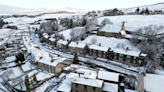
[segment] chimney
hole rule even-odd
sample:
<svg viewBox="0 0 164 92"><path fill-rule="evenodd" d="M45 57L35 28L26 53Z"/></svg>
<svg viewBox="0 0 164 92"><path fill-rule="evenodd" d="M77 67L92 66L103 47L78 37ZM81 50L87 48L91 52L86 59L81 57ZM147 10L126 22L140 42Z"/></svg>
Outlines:
<svg viewBox="0 0 164 92"><path fill-rule="evenodd" d="M51 61L52 62L55 60L52 58Z"/></svg>
<svg viewBox="0 0 164 92"><path fill-rule="evenodd" d="M99 43L99 46L101 46L101 43Z"/></svg>
<svg viewBox="0 0 164 92"><path fill-rule="evenodd" d="M126 53L129 49L127 46Z"/></svg>
<svg viewBox="0 0 164 92"><path fill-rule="evenodd" d="M80 74L79 72L79 76L80 78Z"/></svg>
<svg viewBox="0 0 164 92"><path fill-rule="evenodd" d="M124 23L126 22L123 22L122 29L120 30L125 30Z"/></svg>

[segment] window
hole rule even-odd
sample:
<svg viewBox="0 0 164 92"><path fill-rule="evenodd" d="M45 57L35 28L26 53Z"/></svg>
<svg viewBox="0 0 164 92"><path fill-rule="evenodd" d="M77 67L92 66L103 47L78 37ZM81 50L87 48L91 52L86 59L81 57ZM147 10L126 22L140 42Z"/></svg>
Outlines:
<svg viewBox="0 0 164 92"><path fill-rule="evenodd" d="M84 89L87 89L87 87L88 86L84 85Z"/></svg>
<svg viewBox="0 0 164 92"><path fill-rule="evenodd" d="M141 64L141 62L143 61L139 60L139 64Z"/></svg>
<svg viewBox="0 0 164 92"><path fill-rule="evenodd" d="M78 88L78 84L76 84L76 88Z"/></svg>
<svg viewBox="0 0 164 92"><path fill-rule="evenodd" d="M127 62L130 62L130 58L127 58Z"/></svg>
<svg viewBox="0 0 164 92"><path fill-rule="evenodd" d="M99 53L99 57L101 57L101 53Z"/></svg>
<svg viewBox="0 0 164 92"><path fill-rule="evenodd" d="M130 58L130 56L127 56L127 58Z"/></svg>
<svg viewBox="0 0 164 92"><path fill-rule="evenodd" d="M136 63L136 60L133 60L133 63Z"/></svg>
<svg viewBox="0 0 164 92"><path fill-rule="evenodd" d="M96 89L97 88L93 87L93 91L96 91Z"/></svg>

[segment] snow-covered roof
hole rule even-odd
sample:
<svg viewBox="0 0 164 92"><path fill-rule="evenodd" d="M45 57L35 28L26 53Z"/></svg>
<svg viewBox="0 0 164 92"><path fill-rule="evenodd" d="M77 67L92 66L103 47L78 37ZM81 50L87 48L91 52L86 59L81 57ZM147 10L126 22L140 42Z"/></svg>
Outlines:
<svg viewBox="0 0 164 92"><path fill-rule="evenodd" d="M89 78L87 77L91 74L89 72L85 72L83 76L85 78Z"/></svg>
<svg viewBox="0 0 164 92"><path fill-rule="evenodd" d="M106 47L94 45L90 45L89 48L92 49L96 50L103 51L107 52L108 51L110 47Z"/></svg>
<svg viewBox="0 0 164 92"><path fill-rule="evenodd" d="M83 43L73 42L72 42L69 44L70 47L74 47L83 48L87 45Z"/></svg>
<svg viewBox="0 0 164 92"><path fill-rule="evenodd" d="M64 92L71 92L71 84L66 83L62 83L58 89L57 90L57 91Z"/></svg>
<svg viewBox="0 0 164 92"><path fill-rule="evenodd" d="M116 73L104 71L99 71L98 74L98 79L100 79L110 81L118 82L119 78L119 73Z"/></svg>
<svg viewBox="0 0 164 92"><path fill-rule="evenodd" d="M135 90L125 89L125 92L140 92L136 90Z"/></svg>
<svg viewBox="0 0 164 92"><path fill-rule="evenodd" d="M48 39L52 42L57 41L55 40L57 39L53 38Z"/></svg>
<svg viewBox="0 0 164 92"><path fill-rule="evenodd" d="M30 53L34 51L38 51L38 49L33 47L29 47L28 49L28 53Z"/></svg>
<svg viewBox="0 0 164 92"><path fill-rule="evenodd" d="M74 79L70 78L66 78L62 83L57 90L57 91L66 92L71 92L71 81Z"/></svg>
<svg viewBox="0 0 164 92"><path fill-rule="evenodd" d="M38 61L38 62L46 64L51 66L55 66L59 63L63 62L63 61L67 59L65 58L58 58L53 60L55 61L51 62L51 58L49 57L45 57L41 59Z"/></svg>
<svg viewBox="0 0 164 92"><path fill-rule="evenodd" d="M70 74L66 77L70 78L74 78L79 76L79 74L75 73L68 73Z"/></svg>
<svg viewBox="0 0 164 92"><path fill-rule="evenodd" d="M163 75L151 74L146 73L146 75L144 77L144 88L146 92L162 92L160 91L164 90L164 86L163 88L164 82L164 76Z"/></svg>
<svg viewBox="0 0 164 92"><path fill-rule="evenodd" d="M49 36L47 33L43 33L43 36L47 39Z"/></svg>
<svg viewBox="0 0 164 92"><path fill-rule="evenodd" d="M87 79L80 77L74 79L73 78L72 83L83 84L81 85L86 85L94 87L102 88L103 82L102 80L94 79Z"/></svg>
<svg viewBox="0 0 164 92"><path fill-rule="evenodd" d="M71 68L75 68L75 69L79 68L79 65L73 64L70 65Z"/></svg>
<svg viewBox="0 0 164 92"><path fill-rule="evenodd" d="M120 32L122 27L120 26L122 25L112 24L107 24L101 29L100 30L100 31L107 32L119 33Z"/></svg>
<svg viewBox="0 0 164 92"><path fill-rule="evenodd" d="M104 82L104 85L102 90L106 92L118 92L118 84L108 83L109 82Z"/></svg>
<svg viewBox="0 0 164 92"><path fill-rule="evenodd" d="M144 57L148 56L146 55L148 54L141 53L140 55Z"/></svg>
<svg viewBox="0 0 164 92"><path fill-rule="evenodd" d="M97 74L97 72L92 70L83 68L79 68L79 65L78 67L77 65L78 69L75 71L79 73L83 73L87 72Z"/></svg>
<svg viewBox="0 0 164 92"><path fill-rule="evenodd" d="M118 53L131 56L139 57L139 56L141 52L139 51L126 50L125 49L115 48L114 51L116 53Z"/></svg>
<svg viewBox="0 0 164 92"><path fill-rule="evenodd" d="M96 79L97 75L97 73L90 73L91 74L87 77L91 79Z"/></svg>
<svg viewBox="0 0 164 92"><path fill-rule="evenodd" d="M64 70L71 70L72 68L68 66L64 68L62 69Z"/></svg>
<svg viewBox="0 0 164 92"><path fill-rule="evenodd" d="M68 43L68 41L60 40L56 42L62 44L64 45L67 45Z"/></svg>
<svg viewBox="0 0 164 92"><path fill-rule="evenodd" d="M121 30L121 35L126 35L125 31Z"/></svg>

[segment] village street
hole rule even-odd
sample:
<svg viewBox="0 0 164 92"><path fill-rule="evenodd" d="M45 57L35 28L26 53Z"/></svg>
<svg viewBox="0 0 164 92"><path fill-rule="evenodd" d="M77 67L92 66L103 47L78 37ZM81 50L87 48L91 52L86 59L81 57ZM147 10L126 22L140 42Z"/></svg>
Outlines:
<svg viewBox="0 0 164 92"><path fill-rule="evenodd" d="M96 64L97 65L108 69L113 70L120 73L127 74L135 74L133 75L138 76L139 74L139 72L145 71L141 69L137 71L138 70L132 70L122 67L120 67L118 66L105 63L105 60L104 62L88 58L84 57L86 58L79 56L79 60L84 62L88 61L92 61L91 62ZM65 53L55 50L52 50L51 48L51 50L43 46L42 45L39 40L33 32L32 36L31 36L34 41L34 43L38 43L37 44L40 48L40 49L44 50L50 54L60 55L60 56L72 59L74 56L75 55L72 55Z"/></svg>

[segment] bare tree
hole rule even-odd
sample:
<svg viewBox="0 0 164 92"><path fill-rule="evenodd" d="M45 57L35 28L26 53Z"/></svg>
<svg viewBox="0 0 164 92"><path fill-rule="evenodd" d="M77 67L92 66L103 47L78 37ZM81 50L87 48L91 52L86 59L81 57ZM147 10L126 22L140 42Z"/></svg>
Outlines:
<svg viewBox="0 0 164 92"><path fill-rule="evenodd" d="M98 21L97 18L92 18L87 21L87 25L86 26L88 31L92 31L96 29L96 25L98 25Z"/></svg>
<svg viewBox="0 0 164 92"><path fill-rule="evenodd" d="M91 44L96 44L97 43L97 39L95 37L91 39Z"/></svg>
<svg viewBox="0 0 164 92"><path fill-rule="evenodd" d="M83 35L85 31L84 28L80 29L79 28L75 28L71 30L70 35L72 40L77 37L82 35L82 33Z"/></svg>
<svg viewBox="0 0 164 92"><path fill-rule="evenodd" d="M100 9L99 11L98 9L98 13L101 13Z"/></svg>
<svg viewBox="0 0 164 92"><path fill-rule="evenodd" d="M152 45L148 44L143 46L138 47L141 51L142 52L146 54L147 54L148 58L152 60L156 66L159 66L159 61L157 57L157 50L155 46L156 45Z"/></svg>
<svg viewBox="0 0 164 92"><path fill-rule="evenodd" d="M144 34L148 41L149 40L151 42L156 42L158 37L157 37L159 33L160 35L160 33L164 28L164 26L150 25L146 27L142 30L144 30Z"/></svg>
<svg viewBox="0 0 164 92"><path fill-rule="evenodd" d="M102 20L101 25L103 26L107 24L114 24L111 22L112 21L107 18L106 18Z"/></svg>
<svg viewBox="0 0 164 92"><path fill-rule="evenodd" d="M144 41L145 37L143 35L143 29L139 28L141 29L139 29L135 32L132 32L132 36L131 36L130 40L135 47L139 42L139 40L140 40Z"/></svg>
<svg viewBox="0 0 164 92"><path fill-rule="evenodd" d="M95 13L97 12L93 10L93 11L90 12Z"/></svg>
<svg viewBox="0 0 164 92"><path fill-rule="evenodd" d="M76 33L74 32L77 30L73 29L72 29L69 35L70 35L72 40L75 38Z"/></svg>

